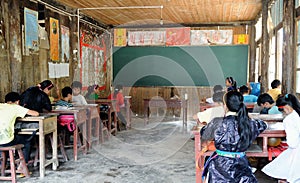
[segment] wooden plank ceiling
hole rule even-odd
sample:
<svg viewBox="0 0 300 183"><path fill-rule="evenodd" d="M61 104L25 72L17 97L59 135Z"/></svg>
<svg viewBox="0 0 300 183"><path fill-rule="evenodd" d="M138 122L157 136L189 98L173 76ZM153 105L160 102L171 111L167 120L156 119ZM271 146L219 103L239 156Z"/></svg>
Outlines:
<svg viewBox="0 0 300 183"><path fill-rule="evenodd" d="M255 20L260 12L262 7L262 0L54 0L61 4L75 9L79 9L81 14L91 17L105 25L112 26L142 25L145 24L160 24L160 19L163 19L164 24L176 24L193 25L210 24L233 23L243 23Z"/></svg>

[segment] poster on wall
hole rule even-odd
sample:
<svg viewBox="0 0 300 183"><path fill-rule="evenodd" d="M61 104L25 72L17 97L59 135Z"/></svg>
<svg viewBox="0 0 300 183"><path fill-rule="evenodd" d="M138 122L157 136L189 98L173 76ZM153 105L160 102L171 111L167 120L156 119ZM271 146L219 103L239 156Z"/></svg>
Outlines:
<svg viewBox="0 0 300 183"><path fill-rule="evenodd" d="M114 46L117 47L121 47L126 46L127 41L126 36L126 29L114 29Z"/></svg>
<svg viewBox="0 0 300 183"><path fill-rule="evenodd" d="M232 30L191 30L191 45L227 45L232 44Z"/></svg>
<svg viewBox="0 0 300 183"><path fill-rule="evenodd" d="M84 37L85 37L84 33L80 40L80 58L81 70L80 79L83 85L83 89L85 89L89 86L94 84L98 84L100 87L105 89L106 83L106 76L107 78L106 71L107 73L106 66L107 66L106 61L106 55L105 51L106 51L105 43L102 37L97 39L101 39L102 44L101 45L103 46L92 44L94 43L89 44L84 42ZM93 42L97 42L99 41L97 41Z"/></svg>
<svg viewBox="0 0 300 183"><path fill-rule="evenodd" d="M248 35L246 34L236 34L238 35L234 35L234 44L248 44L249 43L248 39Z"/></svg>
<svg viewBox="0 0 300 183"><path fill-rule="evenodd" d="M61 59L63 63L67 63L69 62L70 54L70 32L68 27L62 25L61 28Z"/></svg>
<svg viewBox="0 0 300 183"><path fill-rule="evenodd" d="M27 8L24 8L24 12L25 38L24 54L27 55L28 55L33 52L38 51L38 29L38 12Z"/></svg>
<svg viewBox="0 0 300 183"><path fill-rule="evenodd" d="M190 45L190 27L186 27L182 28L167 28L166 31L166 45L169 46L179 46Z"/></svg>
<svg viewBox="0 0 300 183"><path fill-rule="evenodd" d="M50 59L53 61L59 61L59 21L56 19L50 17Z"/></svg>
<svg viewBox="0 0 300 183"><path fill-rule="evenodd" d="M158 46L165 45L166 41L166 32L164 31L129 31L128 34L128 46Z"/></svg>

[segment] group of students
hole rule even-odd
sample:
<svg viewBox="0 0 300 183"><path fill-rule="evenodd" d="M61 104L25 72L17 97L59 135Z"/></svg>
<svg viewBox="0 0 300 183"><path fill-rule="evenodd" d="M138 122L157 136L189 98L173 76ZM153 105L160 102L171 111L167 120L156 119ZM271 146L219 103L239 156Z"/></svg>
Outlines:
<svg viewBox="0 0 300 183"><path fill-rule="evenodd" d="M281 112L276 105L275 106L277 100L281 95L281 82L277 79L273 80L271 83L271 89L266 92L261 94L260 87L260 76L259 78L259 82L257 83L249 83L238 88L236 86L236 81L231 77L227 77L225 83L226 83L227 91L235 90L240 92L243 96L244 100L244 103L257 103L258 107L254 108L253 112L257 112L261 114L281 114Z"/></svg>
<svg viewBox="0 0 300 183"><path fill-rule="evenodd" d="M37 116L41 113L48 112L52 111L51 97L49 97L50 91L54 86L50 80L44 80L44 81L36 85L25 90L21 95L16 92L9 92L5 97L5 103L0 103L0 146L5 147L18 144L24 144L23 152L25 159L26 163L28 163L30 157L30 153L31 141L29 136L23 135L18 135L15 131L15 126L16 118L20 117L22 118L26 116L26 115ZM89 88L90 92L87 93L86 98L81 94L82 90L82 84L78 81L74 81L71 85L71 87L67 86L61 90L61 96L56 100L55 105L57 107L67 107L65 108L73 107L73 105L86 105L87 103L86 99L90 100L95 98L97 94L95 91L97 90L96 85L93 86L94 93L90 91L93 89ZM127 123L125 119L121 112L120 113L120 108L124 107L124 98L122 92L122 85L118 85L114 88L114 92L108 96L108 99L115 99L117 103L116 108L117 116L124 125L126 130ZM60 92L57 92L60 96Z"/></svg>
<svg viewBox="0 0 300 183"><path fill-rule="evenodd" d="M232 77L228 77L225 82L227 87L227 91L219 90L214 87L214 93L212 99L215 104L213 108L210 108L203 112L198 113L193 117L204 125L200 131L202 141L206 141L213 140L216 148L216 150L205 163L203 174L204 181L212 183L217 182L247 182L252 183L257 181L246 157L245 153L257 136L267 128L267 124L263 121L258 119L250 119L246 107L243 94L239 91ZM281 85L279 80L272 81L272 89L267 93L259 95L256 102L263 107L262 113L272 113L277 109L278 113L278 105L282 108L285 117L283 121L283 125L285 130L288 149L283 152L271 162L265 166L262 170L266 174L283 182L300 183L300 176L297 165L300 165L300 104L298 99L292 94L281 95Z"/></svg>

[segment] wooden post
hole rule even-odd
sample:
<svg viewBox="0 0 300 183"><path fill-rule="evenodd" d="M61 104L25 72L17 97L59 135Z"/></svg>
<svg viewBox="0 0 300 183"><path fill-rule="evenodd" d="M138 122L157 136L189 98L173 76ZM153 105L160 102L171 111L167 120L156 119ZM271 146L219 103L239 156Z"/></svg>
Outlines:
<svg viewBox="0 0 300 183"><path fill-rule="evenodd" d="M249 64L249 82L254 82L255 80L255 69L256 53L256 41L255 43L256 30L254 25L250 25L249 27L250 31L249 30L250 34L250 47Z"/></svg>
<svg viewBox="0 0 300 183"><path fill-rule="evenodd" d="M268 13L268 4L269 0L263 0L262 7L262 37L261 56L261 93L263 93L267 91L269 87L268 84L268 77L269 59L269 37L267 25Z"/></svg>
<svg viewBox="0 0 300 183"><path fill-rule="evenodd" d="M295 72L296 68L295 67L296 63L295 48L295 18L294 20L295 14L295 0L284 0L283 3L283 49L282 56L283 60L282 69L282 92L285 93L291 93L295 94L296 93L295 84Z"/></svg>
<svg viewBox="0 0 300 183"><path fill-rule="evenodd" d="M10 65L7 48L8 47L9 27L9 10L7 1L1 1L0 4L0 30L2 31L0 35L0 59L1 65L0 80L6 82L0 82L0 101L4 103L4 99L7 92L11 91L11 74Z"/></svg>
<svg viewBox="0 0 300 183"><path fill-rule="evenodd" d="M8 39L9 37L8 44L9 56L11 72L12 76L11 81L12 86L11 90L20 92L21 90L21 71L20 73L21 68L22 58L21 44L22 36L21 38L20 18L20 14L15 12L9 11L9 17L8 21L9 25L9 32ZM8 6L9 10L20 10L19 6L20 1L16 0L13 0L9 1Z"/></svg>

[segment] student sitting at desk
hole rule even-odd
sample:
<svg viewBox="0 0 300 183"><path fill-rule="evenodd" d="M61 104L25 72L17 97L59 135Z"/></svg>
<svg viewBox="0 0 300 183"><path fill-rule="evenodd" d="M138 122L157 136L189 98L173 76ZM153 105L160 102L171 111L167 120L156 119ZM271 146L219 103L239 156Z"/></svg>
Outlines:
<svg viewBox="0 0 300 183"><path fill-rule="evenodd" d="M72 106L74 105L69 102L72 101L72 88L67 86L66 88L65 86L62 90L62 96L63 98L59 100L55 103L56 108L67 108L74 107Z"/></svg>
<svg viewBox="0 0 300 183"><path fill-rule="evenodd" d="M88 87L87 92L85 96L86 99L89 100L97 100L99 98L98 94L98 90L99 86L95 84L96 85L92 85Z"/></svg>
<svg viewBox="0 0 300 183"><path fill-rule="evenodd" d="M215 118L200 130L201 138L204 141L211 140L215 141L216 152L213 153L207 161L204 167L203 174L209 183L222 182L233 182L254 183L258 183L249 165L245 152L260 133L264 131L267 127L266 123L261 120L257 120L249 119L245 104L243 102L243 96L238 91L231 91L226 93L224 97L227 112L225 117L219 117Z"/></svg>
<svg viewBox="0 0 300 183"><path fill-rule="evenodd" d="M249 94L249 89L246 85L242 85L239 89L240 93L243 95L244 99L244 103L253 103L257 102L258 97L254 95Z"/></svg>
<svg viewBox="0 0 300 183"><path fill-rule="evenodd" d="M225 115L225 111L223 103L223 97L225 93L226 92L218 92L213 94L214 107L209 108L202 112L198 112L197 114L193 116L193 119L198 120L200 121L198 122L205 124L205 123L209 123L213 118L218 117L222 117Z"/></svg>
<svg viewBox="0 0 300 183"><path fill-rule="evenodd" d="M272 81L271 85L272 89L271 89L267 92L273 99L275 102L278 98L280 94L281 96L281 82L277 79L276 79Z"/></svg>
<svg viewBox="0 0 300 183"><path fill-rule="evenodd" d="M78 81L73 81L71 85L73 97L72 95L72 102L77 105L87 105L87 102L83 95L81 94L82 90L82 83Z"/></svg>
<svg viewBox="0 0 300 183"><path fill-rule="evenodd" d="M58 117L58 124L60 124L61 128L60 126L58 129L60 131L64 130L65 131L67 136L66 141L67 141L66 144L70 143L69 142L69 136L72 134L67 132L72 132L76 129L74 128L76 128L73 115L61 115L59 116ZM72 101L72 88L67 86L68 87L64 87L61 92L62 94L62 99L58 101L55 103L56 109L67 109L73 107L73 106L74 105L69 102ZM69 130L67 131L61 127L65 127L64 126Z"/></svg>
<svg viewBox="0 0 300 183"><path fill-rule="evenodd" d="M30 152L30 145L31 141L27 139L27 137L23 135L14 134L14 128L15 122L17 117L25 117L26 114L34 116L38 116L40 114L36 111L30 110L19 105L20 96L18 93L14 92L9 92L5 97L5 104L0 104L0 146L5 147L14 145L18 144L22 144L24 145L23 152L26 164L27 163L28 163Z"/></svg>
<svg viewBox="0 0 300 183"><path fill-rule="evenodd" d="M225 84L227 88L226 92L227 90L227 92L232 91L237 91L237 82L232 78L234 77L227 77L225 80Z"/></svg>
<svg viewBox="0 0 300 183"><path fill-rule="evenodd" d="M223 92L223 87L220 85L215 85L213 88L213 92L214 94L219 92ZM208 98L205 100L207 104L208 103L213 104L214 102L213 97L209 97L211 98Z"/></svg>
<svg viewBox="0 0 300 183"><path fill-rule="evenodd" d="M277 106L283 106L284 112L287 116L283 119L283 124L286 134L286 138L288 146L288 149L284 151L277 157L271 162L265 166L262 170L263 172L272 177L279 179L285 179L291 183L299 183L300 181L299 167L300 163L300 108L300 104L298 100L294 95L290 94L286 94L285 96L281 97L277 100ZM285 181L279 181L282 182L287 182Z"/></svg>
<svg viewBox="0 0 300 183"><path fill-rule="evenodd" d="M20 105L26 108L37 111L40 113L44 112L45 111L50 112L52 109L51 102L48 96L48 93L49 95L51 89L54 87L53 83L49 80L44 80L44 81L40 83L36 86L28 88L28 89L21 94L20 103Z"/></svg>
<svg viewBox="0 0 300 183"><path fill-rule="evenodd" d="M278 109L278 108L275 104L273 99L272 98L268 93L266 93L259 95L259 96L257 100L258 107L259 106L263 107L263 108L260 112L260 114L281 114L281 113Z"/></svg>
<svg viewBox="0 0 300 183"><path fill-rule="evenodd" d="M108 99L115 99L116 101L116 107L115 111L117 112L117 116L124 126L125 131L127 128L127 123L125 118L121 112L120 109L121 108L125 107L124 98L123 94L122 93L122 89L123 89L122 85L116 85L115 90L114 88L114 93L110 94L108 97Z"/></svg>

